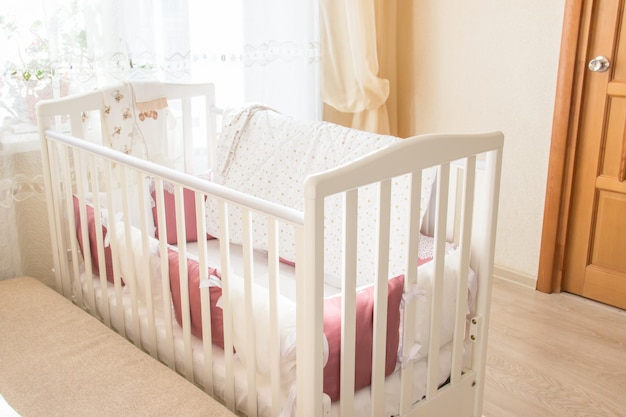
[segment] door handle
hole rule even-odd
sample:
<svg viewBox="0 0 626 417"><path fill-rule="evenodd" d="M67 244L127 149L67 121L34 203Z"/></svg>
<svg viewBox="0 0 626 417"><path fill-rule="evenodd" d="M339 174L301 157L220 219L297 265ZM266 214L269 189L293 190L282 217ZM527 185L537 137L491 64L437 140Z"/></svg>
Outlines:
<svg viewBox="0 0 626 417"><path fill-rule="evenodd" d="M610 63L609 59L605 56L598 56L590 61L589 60L588 66L589 70L593 72L605 72L609 69L610 65Z"/></svg>

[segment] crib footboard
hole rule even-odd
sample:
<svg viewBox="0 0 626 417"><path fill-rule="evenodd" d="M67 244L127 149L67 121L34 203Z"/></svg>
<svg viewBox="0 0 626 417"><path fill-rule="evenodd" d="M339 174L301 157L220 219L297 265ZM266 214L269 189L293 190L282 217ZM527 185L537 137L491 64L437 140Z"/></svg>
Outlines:
<svg viewBox="0 0 626 417"><path fill-rule="evenodd" d="M429 135L397 141L342 165L308 176L303 185L301 210L223 186L215 177L214 149L206 153L214 172L194 175L102 145L73 130L69 134L50 129L49 119L71 113L69 126L85 126L76 120L87 101L48 102L38 107L58 290L141 348L222 401L229 409L250 416L481 416L502 142L501 133L466 135ZM91 109L104 114L100 98L92 97ZM205 109L214 107L210 98L201 102ZM202 122L214 130L214 121Z"/></svg>
<svg viewBox="0 0 626 417"><path fill-rule="evenodd" d="M339 193L344 195L343 254L344 327L349 330L342 332L341 405L343 416L353 412L354 397L352 376L361 363L354 364L350 359L356 356L359 343L352 330L357 320L352 309L353 291L362 259L355 244L364 227L357 222L362 207L357 203L363 186L377 184L377 196L373 203L377 208L372 251L375 280L371 400L371 415L434 416L481 416L494 250L503 136L498 132L481 135L429 135L407 139L352 163L308 178L305 187L304 261L308 261L304 279L298 281L299 305L307 303L307 315L299 316L298 329L311 329L299 341L299 354L317 361L298 362L298 378L311 383L299 388L298 398L310 400L304 407L313 410L310 415L322 415L323 403L319 401L324 380L319 352L323 346L322 327L324 311L320 301L323 290L320 284L324 279L324 236L328 231L324 224L326 206L324 200ZM385 350L389 351L389 316L385 311L391 299L388 280L394 270L404 273L401 328L398 348L399 392L399 410L388 408L389 390L384 388L389 382L384 362ZM420 263L419 251L424 214L425 174L430 167L437 167L437 179L429 221L434 229L434 260L425 268L414 268ZM467 294L473 292L467 279L469 272L476 272L478 279L477 298L468 300ZM393 182L403 176L408 180L408 198L400 198L402 187ZM425 381L416 383L414 377L426 355ZM451 237L458 246L454 256L447 256L446 237ZM441 358L448 353L440 347L449 343L450 362L442 366ZM454 311L454 322L447 322L448 311ZM415 324L426 318L430 322L424 327ZM397 206L406 203L406 216ZM415 392L422 389L424 394L416 399ZM426 305L416 301L426 296ZM399 260L405 265L391 266ZM400 226L393 221L403 218ZM453 337L447 338L447 327ZM477 174L482 180L476 185Z"/></svg>

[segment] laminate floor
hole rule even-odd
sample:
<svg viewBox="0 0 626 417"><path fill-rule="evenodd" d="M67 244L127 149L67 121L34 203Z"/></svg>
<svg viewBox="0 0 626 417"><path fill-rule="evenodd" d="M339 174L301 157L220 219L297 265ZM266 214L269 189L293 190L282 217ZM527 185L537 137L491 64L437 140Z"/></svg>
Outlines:
<svg viewBox="0 0 626 417"><path fill-rule="evenodd" d="M502 280L497 280L494 284L483 414L490 417L626 417L626 312L566 293L546 294Z"/></svg>

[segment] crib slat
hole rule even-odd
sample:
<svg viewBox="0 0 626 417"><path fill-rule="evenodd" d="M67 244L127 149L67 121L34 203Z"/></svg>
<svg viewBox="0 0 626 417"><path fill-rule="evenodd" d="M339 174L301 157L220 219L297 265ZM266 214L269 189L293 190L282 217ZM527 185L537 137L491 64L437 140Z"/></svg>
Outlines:
<svg viewBox="0 0 626 417"><path fill-rule="evenodd" d="M45 179L46 189L51 197L47 199L48 211L50 215L50 225L54 270L56 287L58 291L67 297L71 295L71 274L68 255L75 259L76 253L75 224L74 226L73 210L70 210L68 196L72 196L71 189L68 193L68 180L61 167L68 168L64 156L65 147L47 141L45 151L49 156L49 162L50 178ZM67 230L61 229L60 219L64 214L70 221ZM69 236L70 253L64 253L62 248L66 248L64 236ZM53 204L54 201L66 201L64 205ZM75 274L77 262L72 262ZM66 213L61 213L64 207ZM63 196L65 190L65 200Z"/></svg>
<svg viewBox="0 0 626 417"><path fill-rule="evenodd" d="M103 247L104 237L102 231L102 216L100 196L100 190L98 176L98 171L95 159L93 155L85 155L90 167L90 175L92 179L92 195L93 201L96 241L98 265L99 269L98 273L99 275L101 302L101 315L104 322L107 326L110 326L110 321L109 302L107 290L108 290L107 271Z"/></svg>
<svg viewBox="0 0 626 417"><path fill-rule="evenodd" d="M134 336L132 341L137 347L141 348L141 329L138 310L137 295L137 278L135 272L134 267L130 267L127 272L129 276L124 278L130 287L131 297L131 326ZM122 200L122 211L124 219L131 219L131 214L130 203L128 194L129 186L129 168L121 166L119 171L121 180ZM131 229L131 225L129 221L124 221L124 232L126 248L133 248ZM124 257L126 265L134 265L133 253L127 250L121 253L119 257Z"/></svg>
<svg viewBox="0 0 626 417"><path fill-rule="evenodd" d="M73 200L73 195L70 165L68 154L69 150L67 146L59 144L57 148L59 152L59 158L60 168L58 181L64 185L65 197L65 205L66 211L65 215L70 220L67 231L59 231L57 238L57 243L61 249L67 247L63 243L66 237L68 238L71 250L72 268L73 275L69 274L67 254L61 253L63 267L60 273L68 273L63 279L64 285L63 289L65 297L71 297L74 287L75 282L80 283L79 258L76 236L76 228L77 222L80 222L80 217L76 220L73 205L69 205ZM80 286L74 291L78 304L82 305L82 289ZM55 210L56 221L60 223L60 216L62 215Z"/></svg>
<svg viewBox="0 0 626 417"><path fill-rule="evenodd" d="M225 404L229 409L234 411L236 402L235 393L235 386L233 362L233 323L232 302L229 279L230 277L230 248L229 244L230 238L228 216L228 206L224 200L217 199L218 211L218 219L220 226L220 269L222 277L222 296L224 299L222 303L224 328L225 377L224 398Z"/></svg>
<svg viewBox="0 0 626 417"><path fill-rule="evenodd" d="M344 266L342 289L342 329L340 369L340 395L341 399L340 406L340 415L350 415L354 409L355 373L356 325L356 284L357 246L353 243L357 241L358 197L358 188L345 193L343 222L344 232L343 240Z"/></svg>
<svg viewBox="0 0 626 417"><path fill-rule="evenodd" d="M296 268L297 272L296 295L297 312L296 316L297 328L297 412L297 417L315 417L323 415L323 385L322 356L318 353L323 351L322 335L323 331L323 304L324 256L324 199L305 197L305 215L304 230L296 229L297 251ZM305 185L305 196L314 194L307 194L307 189L311 183L307 181ZM307 262L304 266L305 258Z"/></svg>
<svg viewBox="0 0 626 417"><path fill-rule="evenodd" d="M201 286L200 290L201 310L202 314L203 356L203 372L205 380L204 390L210 395L214 395L212 335L211 326L212 321L210 303L210 288ZM195 191L194 199L196 214L196 219L198 242L198 251L200 274L200 284L209 279L208 268L206 230L206 211L204 201L204 194Z"/></svg>
<svg viewBox="0 0 626 417"><path fill-rule="evenodd" d="M217 143L215 132L217 132L216 112L214 111L215 107L215 97L214 90L210 94L206 94L204 102L204 119L206 123L205 130L205 141L207 145L207 156L208 168L211 169L215 166ZM213 90L213 86L210 87Z"/></svg>
<svg viewBox="0 0 626 417"><path fill-rule="evenodd" d="M110 309L108 291L107 270L104 253L104 236L102 230L104 225L103 222L104 213L102 211L103 206L100 197L99 176L95 158L90 154L80 151L89 168L89 178L91 178L91 185L88 187L91 191L91 201L93 208L94 229L96 236L96 256L98 264L98 271L92 271L92 273L97 272L99 279L99 285L101 302L99 306L100 310L100 316L107 325L110 325ZM95 303L96 297L94 288L94 294L92 300L95 309L98 310L98 306ZM93 280L89 278L88 282L93 284ZM84 223L83 227L87 228L88 224Z"/></svg>
<svg viewBox="0 0 626 417"><path fill-rule="evenodd" d="M80 112L76 110L69 114L71 132L73 136L80 138L85 138L84 130L84 126L82 120L82 116Z"/></svg>
<svg viewBox="0 0 626 417"><path fill-rule="evenodd" d="M113 276L116 308L114 314L116 313L118 326L117 331L124 337L126 337L125 315L122 297L122 281L119 261L121 256L117 238L118 234L118 224L115 219L113 213L115 213L112 186L111 182L113 177L112 172L111 161L105 161L104 175L106 192L109 198L107 198L107 207L108 213L112 213L109 217L109 224L108 231L110 239L112 263L113 269Z"/></svg>
<svg viewBox="0 0 626 417"><path fill-rule="evenodd" d="M46 203L49 220L48 224L51 238L52 249L53 271L55 278L55 283L57 291L67 297L70 293L66 293L64 286L66 279L70 279L67 266L67 254L61 253L67 246L61 245L62 240L61 238L65 232L61 227L59 213L62 209L55 202L64 200L56 198L62 195L59 189L62 183L59 180L58 166L56 164L58 156L57 150L54 144L48 141L44 141L42 136L41 148L44 177L44 185L46 192ZM44 117L40 123L43 124L49 123L49 118ZM44 127L40 125L40 135ZM51 175L44 175L47 171Z"/></svg>
<svg viewBox="0 0 626 417"><path fill-rule="evenodd" d="M79 200L79 207L81 231L83 246L83 256L86 270L87 288L87 296L91 306L96 306L93 285L93 275L92 266L91 247L88 232L88 222L86 210L85 196L86 190L85 182L87 178L82 157L78 149L72 149L72 157L75 162L75 168L77 192ZM82 291L82 286L81 284L78 291L81 302L83 298Z"/></svg>
<svg viewBox="0 0 626 417"><path fill-rule="evenodd" d="M184 202L184 190L182 186L178 184L174 184L175 208L175 213L176 231L177 235L176 237L179 247L184 246L182 242L186 242L186 220Z"/></svg>
<svg viewBox="0 0 626 417"><path fill-rule="evenodd" d="M452 354L451 377L451 384L456 384L460 379L462 374L463 360L463 351L466 322L465 318L467 314L468 304L468 285L467 278L469 274L470 248L472 232L474 205L474 196L476 171L476 156L467 157L464 169L462 193L462 204L460 224L461 233L459 242L461 253L459 272L458 288L456 297L457 301L455 318L454 341Z"/></svg>
<svg viewBox="0 0 626 417"><path fill-rule="evenodd" d="M440 332L442 317L443 287L443 277L445 257L445 250L446 222L448 207L449 174L450 168L449 163L440 165L437 181L437 194L436 213L434 258L432 262L435 263L431 294L430 343L428 353L428 370L426 388L426 398L431 399L436 393L439 382L439 364L441 340L441 336Z"/></svg>
<svg viewBox="0 0 626 417"><path fill-rule="evenodd" d="M244 293L246 320L247 349L246 358L247 388L248 414L253 416L257 414L256 356L256 335L254 323L254 308L253 310L254 296L252 286L253 279L252 224L251 214L248 209L241 207L242 233L243 240L242 245L244 264Z"/></svg>
<svg viewBox="0 0 626 417"><path fill-rule="evenodd" d="M183 187L175 183L174 190L177 236L179 259L179 266L182 325L183 333L183 372L187 379L194 382L193 369L193 364L191 338L191 315L190 310L189 287L186 240L185 223L184 206Z"/></svg>
<svg viewBox="0 0 626 417"><path fill-rule="evenodd" d="M140 278L144 286L145 298L145 308L147 315L147 334L149 347L146 349L152 357L157 358L158 354L153 301L153 295L151 271L150 260L151 253L150 252L148 239L149 235L149 226L145 208L148 207L146 200L146 195L150 192L146 188L148 183L146 175L137 170L136 177L138 192L139 217L141 234L142 255L142 271L136 271L136 276Z"/></svg>
<svg viewBox="0 0 626 417"><path fill-rule="evenodd" d="M414 362L411 353L415 343L415 336L416 304L415 300L406 298L410 301L404 301L402 339L401 383L400 406L401 415L408 413L413 402L413 392L415 388L413 384ZM419 219L421 195L422 171L416 171L411 176L411 185L409 202L410 206L407 262L404 289L404 294L411 294L412 290L416 288L419 271L417 267L419 258L420 230L420 223Z"/></svg>
<svg viewBox="0 0 626 417"><path fill-rule="evenodd" d="M386 335L387 321L389 254L391 202L391 180L386 180L379 183L379 199L378 204L379 210L376 248L377 252L377 278L375 285L372 362L372 417L383 415L385 406L385 372L386 350Z"/></svg>
<svg viewBox="0 0 626 417"><path fill-rule="evenodd" d="M192 140L193 140L192 127L192 112L191 99L187 97L181 100L182 104L182 111L183 115L182 119L183 125L183 141L184 163L185 172L191 172L192 170L194 152Z"/></svg>
<svg viewBox="0 0 626 417"><path fill-rule="evenodd" d="M280 364L281 360L280 349L280 335L278 327L279 314L278 307L278 297L280 293L279 280L279 264L278 224L275 218L271 217L268 220L268 269L269 279L268 279L270 311L269 310L270 330L270 342L269 351L271 387L272 397L272 416L278 416L281 409L281 379Z"/></svg>
<svg viewBox="0 0 626 417"><path fill-rule="evenodd" d="M165 325L165 335L166 363L168 367L175 370L176 367L173 331L173 325L171 303L172 302L170 289L169 268L169 253L167 245L167 231L165 215L164 190L162 178L155 177L153 182L157 217L157 222L159 233L159 249L161 276L160 277L161 290L163 298L163 310Z"/></svg>

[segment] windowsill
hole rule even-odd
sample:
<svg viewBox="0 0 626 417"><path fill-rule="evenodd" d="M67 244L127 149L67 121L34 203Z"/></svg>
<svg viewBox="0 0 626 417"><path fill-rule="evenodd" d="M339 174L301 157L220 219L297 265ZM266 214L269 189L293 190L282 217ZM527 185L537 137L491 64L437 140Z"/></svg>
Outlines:
<svg viewBox="0 0 626 417"><path fill-rule="evenodd" d="M21 153L39 151L40 147L39 137L36 126L28 124L19 124L4 128L0 132L0 152L4 155L9 155Z"/></svg>

